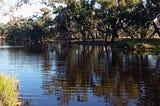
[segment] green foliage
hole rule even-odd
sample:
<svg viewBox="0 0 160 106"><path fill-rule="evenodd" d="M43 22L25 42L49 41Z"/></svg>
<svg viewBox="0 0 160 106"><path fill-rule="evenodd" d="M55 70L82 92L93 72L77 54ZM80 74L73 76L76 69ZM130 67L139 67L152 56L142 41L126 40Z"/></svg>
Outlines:
<svg viewBox="0 0 160 106"><path fill-rule="evenodd" d="M113 39L115 38L113 37L117 37L118 31L125 28L130 27L134 28L133 32L140 28L139 27L140 25L144 25L144 23L148 20L144 17L146 17L143 13L144 8L140 8L138 7L140 2L139 0L121 0L117 3L116 0L92 0L89 2L85 0L76 1L72 0L66 2L67 7L61 7L61 11L58 11L59 7L57 7L57 13L59 13L55 22L60 24L57 24L56 29L58 29L62 28L63 30L61 34L63 35L64 32L69 32L69 35L71 35L75 32L79 34L80 39L85 37L90 38L94 39L93 40L99 36L99 37L110 36L107 34L111 34ZM97 3L102 7L100 8L96 8L96 3ZM74 31L71 31L67 29L71 29L74 28ZM106 22L106 26L105 23L103 26L103 22Z"/></svg>
<svg viewBox="0 0 160 106"><path fill-rule="evenodd" d="M95 41L95 39L107 40L110 39L113 41L119 37L142 38L147 37L147 31L150 27L146 26L145 27L145 23L154 19L156 15L160 12L159 6L160 2L155 0L151 1L153 2L146 9L141 0L85 0L59 0L61 1L54 0L50 0L47 2L44 0L41 2L47 6L45 7L41 9L42 16L33 16L34 20L32 19L15 19L11 20L5 28L1 27L1 33L7 33L7 39L10 39L14 41L23 41L27 40L27 41L31 40L37 41L46 39L48 37L57 37L65 39L77 39L85 41L86 39ZM51 18L52 13L56 15L55 20ZM46 8L49 6L53 7L53 11ZM5 31L6 27L9 30Z"/></svg>
<svg viewBox="0 0 160 106"><path fill-rule="evenodd" d="M47 34L49 35L50 30L49 26L52 25L52 21L49 17L49 11L47 9L43 8L41 11L43 12L43 15L39 17L37 17L37 20L34 20L30 18L28 19L23 18L25 19L18 18L20 19L14 19L9 22L8 21L7 28L6 26L7 32L6 39L11 41L15 43L17 42L24 43L26 41L31 41L36 42L44 40L46 38Z"/></svg>
<svg viewBox="0 0 160 106"><path fill-rule="evenodd" d="M112 0L97 0L97 2L101 4L102 8L107 8L108 9L116 7L116 1Z"/></svg>

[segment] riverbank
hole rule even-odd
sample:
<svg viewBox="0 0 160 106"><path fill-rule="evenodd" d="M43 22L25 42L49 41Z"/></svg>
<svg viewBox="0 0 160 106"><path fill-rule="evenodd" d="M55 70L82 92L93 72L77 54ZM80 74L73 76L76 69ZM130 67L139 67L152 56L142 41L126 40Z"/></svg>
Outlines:
<svg viewBox="0 0 160 106"><path fill-rule="evenodd" d="M71 40L65 39L66 40L62 39L50 39L44 40L40 42L36 43L32 42L33 43L26 43L27 45L29 44L36 45L38 45L36 44L41 45L49 43L61 43L59 42L64 43L70 44L83 45L90 45L105 46L111 46L112 48L121 49L136 50L147 50L160 51L160 39L133 39L128 38L124 39L119 39L113 42L109 41L99 40L92 41L92 40L83 41L79 41L74 39ZM12 43L15 45L21 45L21 42L15 42L17 43ZM26 46L22 41L22 45L24 46L24 45Z"/></svg>
<svg viewBox="0 0 160 106"><path fill-rule="evenodd" d="M86 45L99 45L112 46L113 48L120 49L136 50L153 50L160 51L160 39L120 39L122 40L118 40L114 42L106 41L94 41L96 42L91 41L87 41L85 42L81 41L77 41L71 42L71 44Z"/></svg>
<svg viewBox="0 0 160 106"><path fill-rule="evenodd" d="M147 50L160 51L160 39L122 39L124 40L117 41L112 45L118 48L120 48L132 50Z"/></svg>

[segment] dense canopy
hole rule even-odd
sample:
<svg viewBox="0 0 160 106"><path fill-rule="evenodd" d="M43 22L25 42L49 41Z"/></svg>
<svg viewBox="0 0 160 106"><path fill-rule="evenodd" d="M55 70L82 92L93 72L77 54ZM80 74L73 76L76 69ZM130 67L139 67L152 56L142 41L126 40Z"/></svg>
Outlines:
<svg viewBox="0 0 160 106"><path fill-rule="evenodd" d="M115 41L115 39L128 38L153 38L157 37L156 35L160 34L158 29L157 31L152 23L156 15L160 13L160 0L42 0L42 3L46 5L41 9L41 15L36 14L29 18L17 17L12 17L10 21L6 24L0 24L0 35L5 37L7 40L16 41L40 41L48 39L56 39L54 38L73 40L85 41L90 40L94 41L99 40L110 41ZM22 0L18 2L20 7L25 3L32 3L31 0Z"/></svg>

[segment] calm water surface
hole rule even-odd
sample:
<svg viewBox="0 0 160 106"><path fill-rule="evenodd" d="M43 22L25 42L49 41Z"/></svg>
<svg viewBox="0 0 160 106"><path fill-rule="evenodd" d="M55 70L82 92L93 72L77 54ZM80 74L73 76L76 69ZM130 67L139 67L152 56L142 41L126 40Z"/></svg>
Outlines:
<svg viewBox="0 0 160 106"><path fill-rule="evenodd" d="M158 53L150 52L129 52L117 50L114 50L109 47L99 46L73 46L75 45L70 46L66 44L50 44L44 49L42 45L40 49L33 45L32 48L25 48L12 46L8 46L4 45L0 46L0 71L9 75L14 74L20 81L19 88L20 86L20 95L26 102L26 106L93 106L156 106L160 104L160 73L156 64Z"/></svg>

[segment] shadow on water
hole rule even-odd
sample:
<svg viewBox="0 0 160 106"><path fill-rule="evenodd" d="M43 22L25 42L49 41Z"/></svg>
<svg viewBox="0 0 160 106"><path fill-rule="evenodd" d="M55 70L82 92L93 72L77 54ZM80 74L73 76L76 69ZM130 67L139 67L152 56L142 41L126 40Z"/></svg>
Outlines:
<svg viewBox="0 0 160 106"><path fill-rule="evenodd" d="M33 45L20 52L16 50L12 53L16 52L21 58L26 57L23 59L25 60L21 59L21 62L25 61L23 64L35 64L36 62L36 68L31 67L27 67L34 71L29 72L29 77L32 76L36 80L30 79L26 80L31 83L37 80L41 83L38 85L36 81L32 87L39 87L36 89L42 89L40 93L38 92L35 97L34 92L38 91L33 89L33 94L30 96L28 96L30 91L26 92L22 92L22 96L25 100L28 105L35 106L40 106L47 105L45 106L62 105L78 106L82 105L86 106L90 105L95 106L99 105L104 106L108 106L112 105L117 106L152 106L150 105L156 106L160 104L160 74L159 69L154 69L157 67L159 59L157 59L159 53L154 53L152 52L148 53L144 52L126 51L121 51L115 50L108 46L99 46L79 45L57 44L49 44L47 45ZM25 79L22 85L25 87L28 86ZM26 89L22 87L25 91L32 88L29 87ZM23 81L25 78L25 74L22 77ZM36 75L34 70L36 70L36 73L41 72ZM28 63L26 61L30 61Z"/></svg>
<svg viewBox="0 0 160 106"><path fill-rule="evenodd" d="M48 48L48 45L45 43L32 43L34 44L29 44L25 46L27 51L27 52L38 53L43 53L47 52Z"/></svg>

